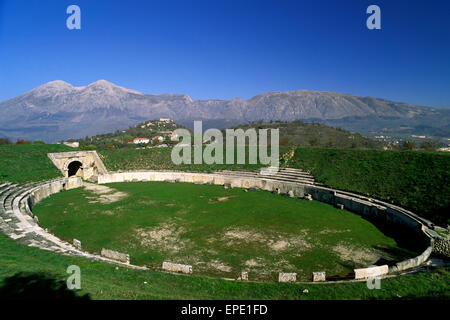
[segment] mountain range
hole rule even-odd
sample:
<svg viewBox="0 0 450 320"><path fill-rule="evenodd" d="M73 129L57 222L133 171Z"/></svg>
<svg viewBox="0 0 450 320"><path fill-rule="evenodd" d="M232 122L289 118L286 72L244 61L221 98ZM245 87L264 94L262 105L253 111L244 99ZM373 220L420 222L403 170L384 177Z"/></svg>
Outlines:
<svg viewBox="0 0 450 320"><path fill-rule="evenodd" d="M148 94L118 86L105 80L100 80L85 86L76 87L59 79L45 84L14 98L0 102L0 135L15 139L43 140L49 142L82 137L123 129L146 120L168 117L187 127L192 127L192 120L204 120L204 128L213 127L221 128L251 121L262 121L278 120L285 121L302 120L320 122L359 132L370 131L382 132L407 131L431 134L439 136L450 136L450 110L419 106L372 97L361 97L356 95L304 90L262 93L248 100L237 98L230 100L194 100L184 94Z"/></svg>

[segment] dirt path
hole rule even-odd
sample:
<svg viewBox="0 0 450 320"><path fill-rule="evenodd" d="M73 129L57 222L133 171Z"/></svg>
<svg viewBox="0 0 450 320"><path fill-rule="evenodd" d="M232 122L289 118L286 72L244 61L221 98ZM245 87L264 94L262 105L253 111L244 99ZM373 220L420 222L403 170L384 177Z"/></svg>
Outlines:
<svg viewBox="0 0 450 320"><path fill-rule="evenodd" d="M90 203L99 203L106 204L118 201L126 197L128 195L125 193L117 190L103 185L100 185L84 182L84 186L85 190L92 192L96 197L87 197Z"/></svg>

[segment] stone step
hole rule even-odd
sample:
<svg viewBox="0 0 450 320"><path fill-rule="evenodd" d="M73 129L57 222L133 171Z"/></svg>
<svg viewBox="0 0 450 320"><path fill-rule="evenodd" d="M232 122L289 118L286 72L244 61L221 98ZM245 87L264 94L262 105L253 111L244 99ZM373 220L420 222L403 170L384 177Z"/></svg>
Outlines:
<svg viewBox="0 0 450 320"><path fill-rule="evenodd" d="M314 179L308 176L296 176L280 174L276 174L272 176L274 176L286 179L291 179L293 180L298 179L314 181Z"/></svg>
<svg viewBox="0 0 450 320"><path fill-rule="evenodd" d="M1 183L0 184L0 191L3 187L4 188L9 185L11 185L11 183L9 182L3 182Z"/></svg>
<svg viewBox="0 0 450 320"><path fill-rule="evenodd" d="M34 190L29 187L37 184L35 183L22 186L19 188L12 188L1 200L0 206L3 206L3 210L2 214L6 223L13 228L26 228L30 227L30 223L32 218L28 216L24 217L20 211L18 203L21 199L27 195L29 190Z"/></svg>
<svg viewBox="0 0 450 320"><path fill-rule="evenodd" d="M67 251L69 248L59 239L53 236L48 237L53 241L50 241L44 237L45 231L28 215L23 213L19 204L24 199L25 199L34 191L46 183L30 183L23 186L11 188L8 192L3 195L2 204L4 212L1 224L1 229L10 237L21 242L25 243L37 237L39 238L46 239L47 247L54 247L53 249L61 247L59 250Z"/></svg>
<svg viewBox="0 0 450 320"><path fill-rule="evenodd" d="M314 180L305 179L299 178L294 179L292 178L287 178L275 176L266 176L260 178L266 180L278 181L282 182L295 183L306 184L311 185L315 183Z"/></svg>
<svg viewBox="0 0 450 320"><path fill-rule="evenodd" d="M110 259L80 251L68 243L47 232L38 225L29 215L27 209L27 199L34 191L47 184L49 184L61 179L61 178L39 183L31 183L23 185L15 185L7 186L2 183L3 187L0 191L0 232L4 233L11 238L26 245L36 247L42 249L68 255L80 256L115 264L123 264ZM130 267L140 269L147 269L144 267L126 265Z"/></svg>
<svg viewBox="0 0 450 320"><path fill-rule="evenodd" d="M301 169L291 168L285 167L287 168L282 168L282 170L287 171L303 173L310 173L307 171L305 171Z"/></svg>
<svg viewBox="0 0 450 320"><path fill-rule="evenodd" d="M311 176L311 174L307 172L303 171L297 171L287 170L284 168L280 168L278 172L280 173L296 175L304 175Z"/></svg>
<svg viewBox="0 0 450 320"><path fill-rule="evenodd" d="M303 173L305 172L299 173L292 172L280 170L277 174L282 175L296 177L308 177L313 179L313 176L311 174Z"/></svg>
<svg viewBox="0 0 450 320"><path fill-rule="evenodd" d="M8 191L3 200L3 208L6 210L4 211L8 211L12 210L12 203L14 199L24 188L23 186L19 187L13 188L12 189Z"/></svg>
<svg viewBox="0 0 450 320"><path fill-rule="evenodd" d="M285 172L278 173L273 175L261 175L257 172L233 171L227 170L216 172L217 173L226 176L241 177L258 178L268 180L273 180L278 181L298 183L307 184L314 184L315 182L312 176L308 175L296 175L289 172L285 173Z"/></svg>
<svg viewBox="0 0 450 320"><path fill-rule="evenodd" d="M1 190L0 191L0 200L4 194L7 194L5 193L12 191L10 190L14 188L18 185L14 184L11 184L7 186ZM1 202L0 204L1 206Z"/></svg>
<svg viewBox="0 0 450 320"><path fill-rule="evenodd" d="M9 234L14 233L14 228L13 228L7 224L7 223L2 220L4 219L0 217L0 231L3 233L8 235Z"/></svg>
<svg viewBox="0 0 450 320"><path fill-rule="evenodd" d="M314 180L312 176L302 175L302 176L290 174L278 173L270 176L271 177L275 177L288 180L297 181L309 181L314 182ZM246 177L253 178L268 178L268 176L266 175L261 175L256 173L238 172L215 172L226 176Z"/></svg>

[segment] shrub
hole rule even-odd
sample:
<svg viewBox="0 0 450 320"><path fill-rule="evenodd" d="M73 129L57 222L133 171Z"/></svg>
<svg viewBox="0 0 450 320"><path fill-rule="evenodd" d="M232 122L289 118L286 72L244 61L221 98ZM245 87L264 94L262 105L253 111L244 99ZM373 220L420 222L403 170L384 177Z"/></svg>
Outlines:
<svg viewBox="0 0 450 320"><path fill-rule="evenodd" d="M0 145L8 145L13 143L8 139L10 138L0 138Z"/></svg>
<svg viewBox="0 0 450 320"><path fill-rule="evenodd" d="M17 140L16 144L18 145L31 144L31 141L25 140Z"/></svg>

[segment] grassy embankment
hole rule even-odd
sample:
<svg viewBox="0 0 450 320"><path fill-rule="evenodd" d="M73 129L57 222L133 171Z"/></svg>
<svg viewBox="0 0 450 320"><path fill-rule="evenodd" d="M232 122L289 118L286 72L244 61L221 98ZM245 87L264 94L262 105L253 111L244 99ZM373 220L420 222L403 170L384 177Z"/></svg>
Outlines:
<svg viewBox="0 0 450 320"><path fill-rule="evenodd" d="M390 201L396 204L410 209L417 214L442 225L450 224L450 154L441 152L405 151L361 150L308 148L297 148L294 157L290 162L289 166L308 170L313 174L317 181L335 188L365 194L377 198Z"/></svg>
<svg viewBox="0 0 450 320"><path fill-rule="evenodd" d="M300 147L296 149L295 156L289 161L286 166L308 170L314 175L317 181L335 188L365 194L403 206L422 216L442 225L448 224L450 216L450 154L441 152L340 149ZM74 151L74 149L63 145L10 145L0 147L0 181L7 181L19 183L43 180L58 177L62 175L45 154L52 152ZM109 170L137 170L141 169L156 170L178 170L211 172L217 170L257 170L261 165L246 164L226 165L198 165L192 164L174 165L171 160L171 150L166 148L160 149L126 150L105 150L100 152L100 156ZM280 148L280 154L286 152L288 148ZM286 165L282 160L281 165Z"/></svg>
<svg viewBox="0 0 450 320"><path fill-rule="evenodd" d="M68 265L78 265L81 269L81 290L78 294L89 294L92 299L449 299L448 284L450 280L450 269L445 269L424 273L411 274L389 279L382 280L380 290L369 290L365 282L351 283L323 284L315 285L298 283L294 284L269 282L261 283L247 282L237 282L208 278L195 275L191 276L175 275L159 272L135 270L119 267L82 258L69 257L19 244L0 233L0 298L6 298L10 292L2 292L2 281L20 272L35 274L43 274L56 280L65 282L69 276L66 272ZM15 290L26 291L28 286L20 282ZM309 293L303 293L304 289L308 289Z"/></svg>
<svg viewBox="0 0 450 320"><path fill-rule="evenodd" d="M293 158L287 162L281 161L281 165L310 171L317 181L334 188L365 194L403 206L424 217L444 226L449 223L450 213L450 154L441 152L368 150L298 147ZM106 166L111 170L130 170L147 169L160 170L164 169L194 171L208 171L229 169L238 170L256 170L260 165L183 165L177 166L172 163L169 149L149 149L145 150L126 150L100 151ZM280 148L280 155L286 152L288 148Z"/></svg>
<svg viewBox="0 0 450 320"><path fill-rule="evenodd" d="M0 181L7 181L17 183L46 180L62 176L60 172L47 156L47 153L74 151L73 148L63 145L0 145Z"/></svg>

